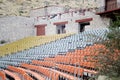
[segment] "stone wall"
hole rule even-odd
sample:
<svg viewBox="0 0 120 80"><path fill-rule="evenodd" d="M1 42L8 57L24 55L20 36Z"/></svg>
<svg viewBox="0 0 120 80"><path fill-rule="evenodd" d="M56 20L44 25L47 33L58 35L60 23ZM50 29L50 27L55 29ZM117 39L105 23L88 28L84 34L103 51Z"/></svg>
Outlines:
<svg viewBox="0 0 120 80"><path fill-rule="evenodd" d="M18 40L23 38L26 37L35 35L34 20L35 19L29 18L16 16L16 17L11 16L9 17L0 18L0 41L3 40L8 41L6 42L10 42Z"/></svg>

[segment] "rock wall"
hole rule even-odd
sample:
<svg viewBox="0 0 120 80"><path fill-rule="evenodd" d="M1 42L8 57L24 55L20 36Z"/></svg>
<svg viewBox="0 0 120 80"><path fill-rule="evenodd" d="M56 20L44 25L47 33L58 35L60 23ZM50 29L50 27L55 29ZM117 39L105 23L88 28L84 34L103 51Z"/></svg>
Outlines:
<svg viewBox="0 0 120 80"><path fill-rule="evenodd" d="M34 29L35 31L34 26L34 19L30 18L23 17L17 16L18 17L13 16L9 16L9 17L0 18L0 41L3 40L8 41L6 42L10 42L18 40L23 38L26 37L35 35L35 33Z"/></svg>

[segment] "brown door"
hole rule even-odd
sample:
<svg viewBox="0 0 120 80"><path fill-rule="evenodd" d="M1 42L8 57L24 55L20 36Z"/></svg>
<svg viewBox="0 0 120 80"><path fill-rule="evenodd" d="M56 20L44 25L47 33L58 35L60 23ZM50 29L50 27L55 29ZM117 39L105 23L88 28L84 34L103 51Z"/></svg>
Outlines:
<svg viewBox="0 0 120 80"><path fill-rule="evenodd" d="M37 30L37 36L45 35L45 26L36 26Z"/></svg>
<svg viewBox="0 0 120 80"><path fill-rule="evenodd" d="M106 0L106 10L112 10L116 8L117 8L117 0Z"/></svg>

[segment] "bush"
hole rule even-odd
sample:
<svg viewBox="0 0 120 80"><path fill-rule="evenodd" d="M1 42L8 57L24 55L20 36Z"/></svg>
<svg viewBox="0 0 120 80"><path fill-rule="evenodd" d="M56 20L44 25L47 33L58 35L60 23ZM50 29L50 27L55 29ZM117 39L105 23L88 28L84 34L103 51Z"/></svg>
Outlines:
<svg viewBox="0 0 120 80"><path fill-rule="evenodd" d="M98 67L100 75L104 75L109 77L113 80L120 80L117 78L120 78L120 26L119 28L120 24L120 19L119 19L116 21L112 22L112 23L109 28L109 33L107 35L107 39L104 43L103 41L103 45L107 46L106 47L106 49L103 49L101 50L99 55L98 56Z"/></svg>

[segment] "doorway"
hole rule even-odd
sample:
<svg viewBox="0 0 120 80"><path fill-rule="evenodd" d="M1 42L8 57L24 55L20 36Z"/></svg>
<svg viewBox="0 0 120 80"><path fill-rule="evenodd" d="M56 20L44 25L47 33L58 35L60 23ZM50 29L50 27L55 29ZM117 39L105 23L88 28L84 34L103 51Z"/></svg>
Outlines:
<svg viewBox="0 0 120 80"><path fill-rule="evenodd" d="M36 35L38 36L45 35L45 25L37 25L36 28Z"/></svg>

